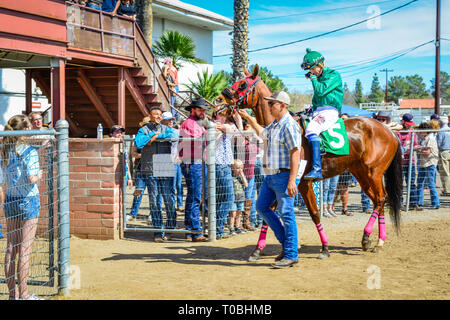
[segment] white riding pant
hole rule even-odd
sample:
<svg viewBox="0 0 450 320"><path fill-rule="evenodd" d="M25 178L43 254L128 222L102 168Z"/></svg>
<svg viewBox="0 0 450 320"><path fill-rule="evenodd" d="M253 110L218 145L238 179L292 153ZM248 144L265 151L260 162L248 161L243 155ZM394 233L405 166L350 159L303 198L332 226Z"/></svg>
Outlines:
<svg viewBox="0 0 450 320"><path fill-rule="evenodd" d="M337 122L339 118L339 112L335 109L328 109L320 111L315 111L313 114L312 119L307 126L305 132L305 136L307 137L313 134L320 136L321 133L329 129Z"/></svg>

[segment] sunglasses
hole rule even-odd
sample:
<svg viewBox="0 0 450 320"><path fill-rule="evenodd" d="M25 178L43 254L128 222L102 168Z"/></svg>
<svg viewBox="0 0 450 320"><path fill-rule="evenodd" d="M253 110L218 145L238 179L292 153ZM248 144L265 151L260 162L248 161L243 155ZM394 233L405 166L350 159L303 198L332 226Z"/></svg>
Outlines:
<svg viewBox="0 0 450 320"><path fill-rule="evenodd" d="M276 104L280 102L275 101L271 101L269 102L268 103L269 107L271 107Z"/></svg>

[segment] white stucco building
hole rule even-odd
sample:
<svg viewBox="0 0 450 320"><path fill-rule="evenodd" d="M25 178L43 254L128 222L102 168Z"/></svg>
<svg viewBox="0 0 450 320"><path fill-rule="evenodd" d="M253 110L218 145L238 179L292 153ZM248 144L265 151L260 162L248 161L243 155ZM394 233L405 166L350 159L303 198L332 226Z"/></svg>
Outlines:
<svg viewBox="0 0 450 320"><path fill-rule="evenodd" d="M193 5L187 4L177 0L153 0L153 31L152 38L154 44L166 30L176 30L191 37L195 43L196 49L196 56L206 62L206 64L194 64L185 63L179 71L179 81L181 89L183 89L183 84L189 83L190 80L195 81L197 78L197 71L208 69L212 74L213 70L213 45L214 31L224 31L233 29L233 20L227 18L215 13Z"/></svg>

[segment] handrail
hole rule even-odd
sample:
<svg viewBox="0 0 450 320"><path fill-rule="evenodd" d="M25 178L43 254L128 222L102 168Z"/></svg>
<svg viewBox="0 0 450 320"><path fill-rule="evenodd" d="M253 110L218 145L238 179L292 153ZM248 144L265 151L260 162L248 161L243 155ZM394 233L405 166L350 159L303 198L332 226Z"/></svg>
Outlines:
<svg viewBox="0 0 450 320"><path fill-rule="evenodd" d="M113 49L113 47L109 48L105 48L105 35L112 36L117 36L128 39L133 42L132 55L125 55L134 59L135 64L144 63L147 65L139 67L147 67L151 74L143 74L151 80L153 77L152 91L155 95L159 91L163 93L159 96L164 100L164 104L170 105L170 98L169 89L166 83L161 81L159 77L163 72L151 48L147 42L143 33L134 19L109 13L73 3L66 2L67 7L79 7L80 13L83 11L87 11L99 15L98 28L85 24L81 23L81 14L77 24L77 21L67 21L67 25L76 28L100 34L100 50L89 49L93 51L98 51L106 53L111 53L111 52L107 49ZM103 16L108 16L117 19L126 21L131 22L130 27L132 27L132 34L121 33L111 30L104 29L104 20ZM143 59L138 59L138 50ZM123 54L112 53L113 54L121 56L125 56ZM76 16L74 20L78 20Z"/></svg>

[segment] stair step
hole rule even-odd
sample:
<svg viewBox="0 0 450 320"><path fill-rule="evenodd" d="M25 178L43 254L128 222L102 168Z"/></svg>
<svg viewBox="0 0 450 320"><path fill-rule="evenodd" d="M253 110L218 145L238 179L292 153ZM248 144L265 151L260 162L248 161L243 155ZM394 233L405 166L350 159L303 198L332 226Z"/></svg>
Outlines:
<svg viewBox="0 0 450 320"><path fill-rule="evenodd" d="M144 98L147 103L158 102L158 96L159 95L151 93L153 94L146 94L145 93Z"/></svg>
<svg viewBox="0 0 450 320"><path fill-rule="evenodd" d="M148 85L148 77L144 76L136 76L138 77L133 77L136 85L141 86Z"/></svg>
<svg viewBox="0 0 450 320"><path fill-rule="evenodd" d="M144 76L144 72L142 68L131 68L129 69L131 76L136 77L140 76Z"/></svg>
<svg viewBox="0 0 450 320"><path fill-rule="evenodd" d="M150 85L146 85L148 84L140 86L139 85L139 89L142 94L152 94L153 92L153 87Z"/></svg>

